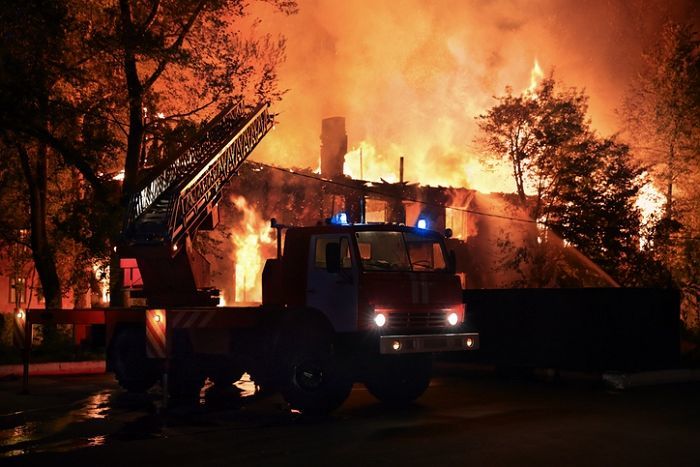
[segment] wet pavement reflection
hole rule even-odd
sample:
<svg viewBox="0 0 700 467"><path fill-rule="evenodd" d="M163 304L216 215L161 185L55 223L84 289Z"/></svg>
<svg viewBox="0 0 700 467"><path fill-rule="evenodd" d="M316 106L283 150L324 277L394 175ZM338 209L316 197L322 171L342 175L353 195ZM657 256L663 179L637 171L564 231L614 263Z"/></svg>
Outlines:
<svg viewBox="0 0 700 467"><path fill-rule="evenodd" d="M60 451L79 448L85 446L98 446L104 444L106 438L104 434L92 434L102 424L95 421L107 419L110 409L110 400L113 396L113 390L102 390L80 401L68 405L51 407L40 410L34 410L22 411L0 416L0 424L3 428L0 432L0 457L11 457L33 452Z"/></svg>
<svg viewBox="0 0 700 467"><path fill-rule="evenodd" d="M288 422L290 414L285 405L273 403L267 414L256 409L254 416L248 413L249 406L261 399L259 388L245 373L240 380L225 388L216 388L209 380L201 390L199 403L176 405L170 402L166 410L161 391L157 388L146 394L129 394L117 388L97 391L85 398L69 404L9 413L0 415L0 458L14 457L32 453L49 452L60 452L100 446L113 442L166 438L184 430L204 430L219 429L233 422L244 422L248 425L253 418L259 423L269 424L273 418L278 422Z"/></svg>
<svg viewBox="0 0 700 467"><path fill-rule="evenodd" d="M129 394L118 388L109 375L82 379L38 378L30 396L17 396L17 386L0 382L0 464L42 465L58 459L67 465L123 465L136 457L149 466L198 465L206 458L209 465L230 465L235 462L256 465L314 465L319 458L335 465L361 465L368 459L410 465L451 465L469 449L470 463L521 465L523 459L533 459L533 465L569 465L573 448L586 465L599 464L647 465L650 459L671 459L660 465L697 465L700 395L698 384L675 385L611 392L590 379L551 381L505 377L494 373L466 372L460 367L444 366L422 399L407 408L396 408L378 403L362 385L356 384L347 402L330 416L315 418L292 412L279 394L261 392L249 378L222 389L207 383L196 403L163 406L162 394L157 388L144 395Z"/></svg>

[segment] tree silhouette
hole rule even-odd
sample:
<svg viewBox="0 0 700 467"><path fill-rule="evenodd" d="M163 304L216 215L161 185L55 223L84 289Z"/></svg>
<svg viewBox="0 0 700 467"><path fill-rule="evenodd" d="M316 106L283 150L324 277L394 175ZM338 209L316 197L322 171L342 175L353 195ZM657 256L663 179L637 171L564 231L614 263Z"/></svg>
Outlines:
<svg viewBox="0 0 700 467"><path fill-rule="evenodd" d="M120 212L141 176L151 163L147 156L154 140L176 134L162 130L186 119L204 120L230 100L242 98L273 100L281 96L276 86L275 66L284 58L284 40L267 35L255 35L254 21L245 23L251 7L245 0L135 0L57 2L8 0L0 11L0 135L4 153L14 158L25 176L30 209L32 250L48 303L52 306L60 306L60 290L52 234L61 230L89 248L97 248L92 256L105 256L118 231ZM44 186L64 183L61 179L48 179L57 172L45 168L68 167L75 169L81 194L72 208L54 209L64 214L48 218L50 198L46 198ZM284 15L296 12L295 0L267 0ZM123 169L122 186L114 184L114 175ZM89 235L78 225L65 225L69 222L86 222ZM172 147L171 141L163 141L163 147Z"/></svg>
<svg viewBox="0 0 700 467"><path fill-rule="evenodd" d="M562 89L552 75L542 81L533 93L526 92L514 97L511 89L506 89L506 95L497 99L497 104L478 119L482 135L480 141L496 160L506 159L511 163L520 203L537 222L539 231L519 246L509 236L501 241L501 246L512 254L502 263L521 273L523 284L541 286L582 284L590 282L583 269L571 266L566 248L573 247L598 264L619 282L630 284L638 283L636 263L639 250L640 216L634 205L640 187L643 168L633 163L628 147L611 138L601 139L591 130L587 110L588 97L576 88ZM526 263L531 277L524 277L522 265Z"/></svg>
<svg viewBox="0 0 700 467"><path fill-rule="evenodd" d="M668 282L680 287L683 293L682 312L684 317L695 316L685 322L700 329L700 317L697 306L700 295L700 62L700 38L692 25L668 22L664 26L655 44L643 55L643 66L628 92L622 110L628 127L630 140L639 148L640 157L651 167L652 177L665 196L665 211L654 227L649 249L655 259L662 262L670 275Z"/></svg>

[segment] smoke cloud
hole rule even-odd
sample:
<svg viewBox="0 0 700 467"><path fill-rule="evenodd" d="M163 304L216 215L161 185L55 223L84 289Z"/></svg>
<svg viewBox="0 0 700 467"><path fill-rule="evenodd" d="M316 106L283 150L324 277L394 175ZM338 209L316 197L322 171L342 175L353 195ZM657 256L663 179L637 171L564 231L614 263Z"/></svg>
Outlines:
<svg viewBox="0 0 700 467"><path fill-rule="evenodd" d="M593 0L589 2L505 0L380 1L372 0L300 0L300 14L284 18L263 4L258 7L262 22L257 27L287 36L287 62L279 69L280 87L289 91L275 107L280 125L263 142L252 158L284 166L318 167L320 119L337 115L346 117L350 149L365 145L363 168L364 179L378 178L377 173L398 175L398 156L406 156L406 180L424 183L472 187L484 191L513 191L512 182L504 171L491 173L479 164L474 139L478 132L474 118L494 104L493 95L501 95L508 84L517 92L528 87L533 63L536 58L546 73L555 70L555 76L566 85L585 89L590 98L590 111L595 129L606 135L620 130L615 111L639 64L640 57L666 19L686 20L698 17L698 5L693 1L636 0L626 1ZM359 156L348 160L352 173L359 176Z"/></svg>

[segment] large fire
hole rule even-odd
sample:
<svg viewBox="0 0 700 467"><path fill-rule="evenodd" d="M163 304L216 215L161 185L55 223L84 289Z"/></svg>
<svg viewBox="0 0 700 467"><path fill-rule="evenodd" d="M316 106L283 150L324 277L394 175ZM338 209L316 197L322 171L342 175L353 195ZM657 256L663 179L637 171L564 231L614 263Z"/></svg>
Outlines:
<svg viewBox="0 0 700 467"><path fill-rule="evenodd" d="M262 288L261 281L264 258L268 257L274 245L274 240L269 223L262 219L258 212L250 205L244 196L237 196L232 200L235 207L242 215L242 222L236 223L232 233L232 239L234 247L235 281L235 302L259 302L262 298Z"/></svg>
<svg viewBox="0 0 700 467"><path fill-rule="evenodd" d="M390 183L400 182L400 158L405 157L405 172L404 181L414 183L436 186L469 187L486 193L512 191L512 181L506 169L489 167L475 157L460 157L466 149L455 146L450 148L452 164L449 168L443 167L437 159L434 163L424 162L429 156L411 157L417 154L429 154L433 151L427 138L422 145L412 147L410 152L405 152L401 145L391 145L387 153L379 153L376 147L368 141L362 141L345 155L344 174L353 178L377 182L383 180Z"/></svg>
<svg viewBox="0 0 700 467"><path fill-rule="evenodd" d="M595 1L583 11L559 2L546 2L534 9L526 0L507 2L469 2L450 0L443 2L406 1L397 17L395 2L317 0L312 5L302 4L298 15L280 22L263 6L263 24L274 25L273 33L283 33L287 39L287 61L279 69L280 88L288 91L275 107L281 125L263 140L252 159L286 167L317 167L321 118L344 116L349 143L343 173L353 178L374 181L399 182L400 158L404 158L403 181L422 185L464 187L486 193L515 191L510 168L484 163L476 117L487 112L507 88L536 98L536 89L548 70L554 70L556 81L585 91L590 98L589 107L593 130L607 136L621 130L616 110L638 65L644 45L630 23L627 7L615 2ZM466 208L454 200L445 220L448 225L459 225ZM643 195L638 204L647 217L659 209ZM502 206L487 206L482 200L481 209L503 216ZM471 235L466 231L455 233L460 239ZM602 25L599 18L610 19Z"/></svg>
<svg viewBox="0 0 700 467"><path fill-rule="evenodd" d="M275 132L267 136L253 156L255 160L291 167L317 167L320 119L338 115L346 118L350 151L344 173L368 180L399 181L399 157L405 157L404 180L423 184L465 186L484 192L512 192L513 182L479 161L480 151L474 142L478 131L475 117L487 111L508 85L515 90L531 90L542 77L544 70L555 69L557 80L586 91L590 98L590 111L596 131L609 135L620 129L615 107L620 103L642 46L633 33L626 8L614 2L594 2L582 12L560 2L547 2L534 8L524 0L509 2L469 2L453 0L438 2L405 0L397 17L395 2L318 0L309 4L301 3L299 14L281 21L267 5L260 6L264 26L287 37L287 61L278 70L281 89L287 90L281 102L274 104L280 123ZM599 18L609 18L609 22L601 26ZM532 58L536 56L539 62L533 67ZM620 48L609 47L613 40ZM360 148L363 162L360 170Z"/></svg>
<svg viewBox="0 0 700 467"><path fill-rule="evenodd" d="M455 126L457 122L442 116L437 122L430 122L434 131L414 135L409 146L393 142L387 146L385 152L378 151L377 147L367 140L361 142L347 153L345 157L344 174L353 178L377 182L383 180L390 183L398 182L400 170L399 161L402 156L405 160L405 174L404 181L419 182L424 185L462 187L475 189L483 193L498 192L512 192L513 184L509 167L484 164L477 155L479 148L474 148L469 140L455 140L454 136L460 132ZM522 93L536 98L536 89L545 75L536 57L535 57L530 74L530 84Z"/></svg>

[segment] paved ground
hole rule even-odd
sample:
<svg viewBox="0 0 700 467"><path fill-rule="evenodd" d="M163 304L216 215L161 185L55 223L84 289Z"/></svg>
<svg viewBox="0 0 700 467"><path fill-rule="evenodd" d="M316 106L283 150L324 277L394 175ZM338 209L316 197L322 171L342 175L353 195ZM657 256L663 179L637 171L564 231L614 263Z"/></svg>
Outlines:
<svg viewBox="0 0 700 467"><path fill-rule="evenodd" d="M178 408L161 413L156 395L140 398L130 397L117 388L109 375L42 377L33 378L30 396L18 395L19 380L0 381L0 464L15 465L122 465L280 465L612 465L700 465L700 383L637 388L622 392L608 389L594 379L566 379L557 382L501 376L459 365L441 365L429 390L416 405L402 411L381 406L358 384L349 399L332 417L310 420L288 412L279 396L210 400L190 409Z"/></svg>

